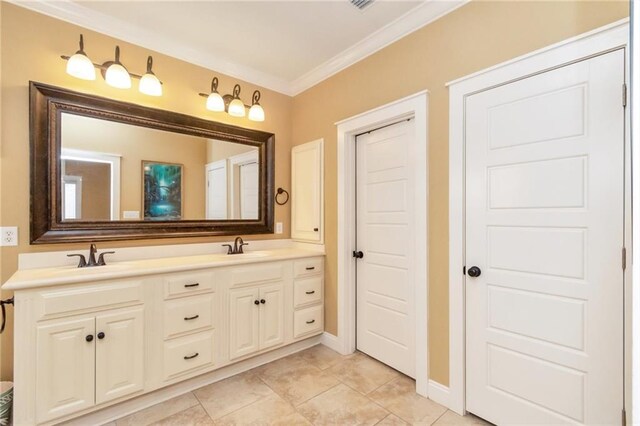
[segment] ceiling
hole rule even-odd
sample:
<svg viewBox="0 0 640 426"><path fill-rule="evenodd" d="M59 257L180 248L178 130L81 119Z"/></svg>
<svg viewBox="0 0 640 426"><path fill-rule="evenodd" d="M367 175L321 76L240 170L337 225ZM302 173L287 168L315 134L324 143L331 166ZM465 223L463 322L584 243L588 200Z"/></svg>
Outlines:
<svg viewBox="0 0 640 426"><path fill-rule="evenodd" d="M467 0L377 0L361 11L347 0L247 1L147 1L9 0L14 3L196 64L290 95L295 95L387 45L463 4Z"/></svg>

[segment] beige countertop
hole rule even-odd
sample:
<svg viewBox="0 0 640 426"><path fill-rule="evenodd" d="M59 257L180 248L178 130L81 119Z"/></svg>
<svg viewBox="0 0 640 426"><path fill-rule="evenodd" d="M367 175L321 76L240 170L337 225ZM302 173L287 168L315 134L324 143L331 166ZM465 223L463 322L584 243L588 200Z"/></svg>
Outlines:
<svg viewBox="0 0 640 426"><path fill-rule="evenodd" d="M212 254L171 257L115 262L103 266L79 268L72 266L66 266L19 270L2 286L2 290L21 290L66 284L70 284L147 275L222 267L302 258L324 256L322 252L297 248L282 248L269 250L249 251L243 254L230 255L222 254Z"/></svg>

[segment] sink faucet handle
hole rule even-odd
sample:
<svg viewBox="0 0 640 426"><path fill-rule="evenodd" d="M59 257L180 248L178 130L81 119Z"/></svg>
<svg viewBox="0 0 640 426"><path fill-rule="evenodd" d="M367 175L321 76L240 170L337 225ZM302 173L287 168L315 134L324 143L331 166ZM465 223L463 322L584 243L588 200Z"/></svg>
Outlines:
<svg viewBox="0 0 640 426"><path fill-rule="evenodd" d="M238 249L238 253L242 254L243 252L243 246L245 246L249 245L249 243L241 242L239 245Z"/></svg>
<svg viewBox="0 0 640 426"><path fill-rule="evenodd" d="M232 248L231 244L225 244L221 245L224 247L228 247L227 254L233 254L233 246Z"/></svg>
<svg viewBox="0 0 640 426"><path fill-rule="evenodd" d="M104 258L105 255L111 254L115 254L115 251L106 251L108 252L103 252L99 255L97 263L97 265L102 266L106 265Z"/></svg>
<svg viewBox="0 0 640 426"><path fill-rule="evenodd" d="M67 257L79 257L79 262L77 267L80 268L85 267L87 263L86 264L86 259L84 255L80 254L68 254Z"/></svg>

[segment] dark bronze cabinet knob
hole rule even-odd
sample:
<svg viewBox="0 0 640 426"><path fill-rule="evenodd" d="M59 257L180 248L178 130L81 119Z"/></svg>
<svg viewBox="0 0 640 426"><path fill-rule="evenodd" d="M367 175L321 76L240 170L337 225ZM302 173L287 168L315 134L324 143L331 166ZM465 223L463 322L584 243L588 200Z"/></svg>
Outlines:
<svg viewBox="0 0 640 426"><path fill-rule="evenodd" d="M105 335L105 333L103 332L99 332L97 335L98 339L104 339Z"/></svg>
<svg viewBox="0 0 640 426"><path fill-rule="evenodd" d="M91 335L87 335L85 338L86 341L89 342L93 341L94 337L94 336L90 334Z"/></svg>
<svg viewBox="0 0 640 426"><path fill-rule="evenodd" d="M254 303L255 305L259 305L260 303L260 301L259 300L255 300Z"/></svg>
<svg viewBox="0 0 640 426"><path fill-rule="evenodd" d="M476 266L473 266L468 269L468 275L471 277L477 277L481 275L481 270L480 268Z"/></svg>
<svg viewBox="0 0 640 426"><path fill-rule="evenodd" d="M265 304L266 302L266 300L265 299L261 299L260 302L261 304Z"/></svg>

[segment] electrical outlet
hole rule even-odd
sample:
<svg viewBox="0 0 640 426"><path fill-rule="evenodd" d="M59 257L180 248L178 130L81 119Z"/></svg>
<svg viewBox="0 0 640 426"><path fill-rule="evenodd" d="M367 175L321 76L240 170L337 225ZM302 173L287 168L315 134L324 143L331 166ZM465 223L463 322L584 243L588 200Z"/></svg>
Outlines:
<svg viewBox="0 0 640 426"><path fill-rule="evenodd" d="M0 227L0 246L18 246L18 227Z"/></svg>
<svg viewBox="0 0 640 426"><path fill-rule="evenodd" d="M276 223L275 232L277 234L282 234L283 232L283 224L282 222L278 222Z"/></svg>

